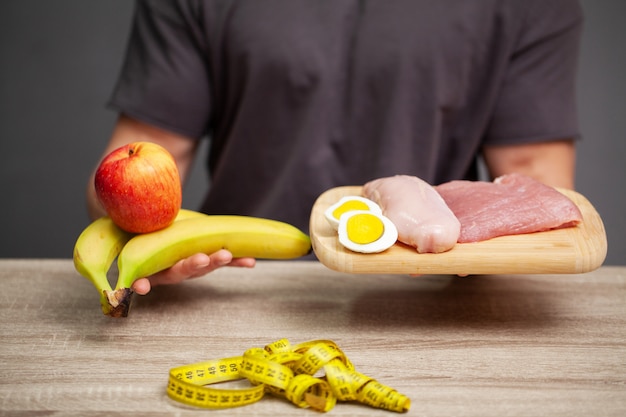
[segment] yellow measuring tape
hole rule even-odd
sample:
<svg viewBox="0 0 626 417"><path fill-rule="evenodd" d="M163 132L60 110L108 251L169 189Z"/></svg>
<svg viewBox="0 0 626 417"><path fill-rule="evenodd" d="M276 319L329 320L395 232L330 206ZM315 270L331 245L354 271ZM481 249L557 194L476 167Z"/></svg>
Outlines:
<svg viewBox="0 0 626 417"><path fill-rule="evenodd" d="M334 342L326 340L314 340L292 346L287 339L281 339L262 348L250 348L241 356L226 358L176 367L170 370L167 392L169 397L176 401L192 406L206 408L231 408L252 404L260 400L266 393L285 398L301 408L309 408L324 412L330 411L338 401L356 401L377 408L398 412L407 412L410 407L410 399L404 395L355 370L352 364L341 350ZM251 386L239 389L225 389L208 386L234 380L248 380Z"/></svg>

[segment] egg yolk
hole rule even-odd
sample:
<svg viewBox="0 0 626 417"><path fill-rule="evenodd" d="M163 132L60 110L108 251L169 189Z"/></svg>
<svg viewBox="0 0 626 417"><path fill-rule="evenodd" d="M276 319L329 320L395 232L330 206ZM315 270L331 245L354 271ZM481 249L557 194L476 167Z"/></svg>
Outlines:
<svg viewBox="0 0 626 417"><path fill-rule="evenodd" d="M363 213L352 216L347 222L346 226L347 230L347 235L350 241L359 244L366 244L374 242L382 236L384 232L384 226L382 221L376 216L372 214Z"/></svg>
<svg viewBox="0 0 626 417"><path fill-rule="evenodd" d="M349 211L360 210L369 210L369 206L365 203L361 201L355 200L351 200L342 204L333 211L332 215L338 220L341 216L341 215Z"/></svg>

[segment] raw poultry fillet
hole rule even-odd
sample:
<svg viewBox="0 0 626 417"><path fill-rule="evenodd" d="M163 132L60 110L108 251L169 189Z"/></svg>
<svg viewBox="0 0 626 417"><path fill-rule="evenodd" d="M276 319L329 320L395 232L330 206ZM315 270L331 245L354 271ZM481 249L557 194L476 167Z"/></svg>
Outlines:
<svg viewBox="0 0 626 417"><path fill-rule="evenodd" d="M574 226L582 222L582 214L579 209L569 198L553 188L531 178L520 174L509 174L497 178L494 182L454 180L435 187L461 223L461 231L458 242L462 243L482 241L499 236L529 233Z"/></svg>
<svg viewBox="0 0 626 417"><path fill-rule="evenodd" d="M459 236L461 226L458 219L431 185L417 177L404 175L398 175L373 180L363 185L363 194L381 207L384 215L392 221L398 230L398 240L408 245L415 247L419 253L439 253L452 249L455 245Z"/></svg>

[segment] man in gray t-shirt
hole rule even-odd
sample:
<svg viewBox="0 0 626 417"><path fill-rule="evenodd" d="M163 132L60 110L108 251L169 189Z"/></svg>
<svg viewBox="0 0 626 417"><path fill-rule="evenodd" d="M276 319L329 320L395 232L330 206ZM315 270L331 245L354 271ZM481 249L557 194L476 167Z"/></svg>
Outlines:
<svg viewBox="0 0 626 417"><path fill-rule="evenodd" d="M110 103L122 115L105 152L138 138L155 141L167 147L177 159L184 180L200 139L210 138L210 150L207 161L211 184L201 209L208 213L244 214L281 220L307 230L311 206L320 193L335 186L362 184L372 179L397 174L415 175L434 185L454 179L477 179L476 160L482 154L492 177L517 170L556 186L573 187L574 140L579 137L574 88L583 12L576 0L447 0L433 1L343 0L324 2L316 0L182 1L138 1L126 59ZM176 279L206 272L231 259L199 257L180 267ZM90 189L89 198L92 216L103 213ZM153 284L170 278L154 277Z"/></svg>

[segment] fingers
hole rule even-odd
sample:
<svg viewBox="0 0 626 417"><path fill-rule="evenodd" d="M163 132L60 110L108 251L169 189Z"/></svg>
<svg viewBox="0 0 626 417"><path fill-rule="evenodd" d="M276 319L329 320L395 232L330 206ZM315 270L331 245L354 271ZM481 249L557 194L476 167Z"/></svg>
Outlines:
<svg viewBox="0 0 626 417"><path fill-rule="evenodd" d="M150 291L152 286L175 284L191 278L199 277L207 274L223 266L250 267L254 267L256 262L255 258L233 258L231 253L226 250L220 250L210 255L199 253L178 262L170 268L155 274L147 278L140 278L133 283L133 289L137 294L144 295Z"/></svg>
<svg viewBox="0 0 626 417"><path fill-rule="evenodd" d="M155 285L172 284L179 283L186 279L196 277L212 271L218 267L229 262L231 258L231 254L214 254L211 256L201 253L199 253L178 262L170 268L150 277L151 284Z"/></svg>
<svg viewBox="0 0 626 417"><path fill-rule="evenodd" d="M145 295L149 292L151 288L150 281L146 278L139 278L141 279L138 279L132 284L132 288L134 292L140 295Z"/></svg>

